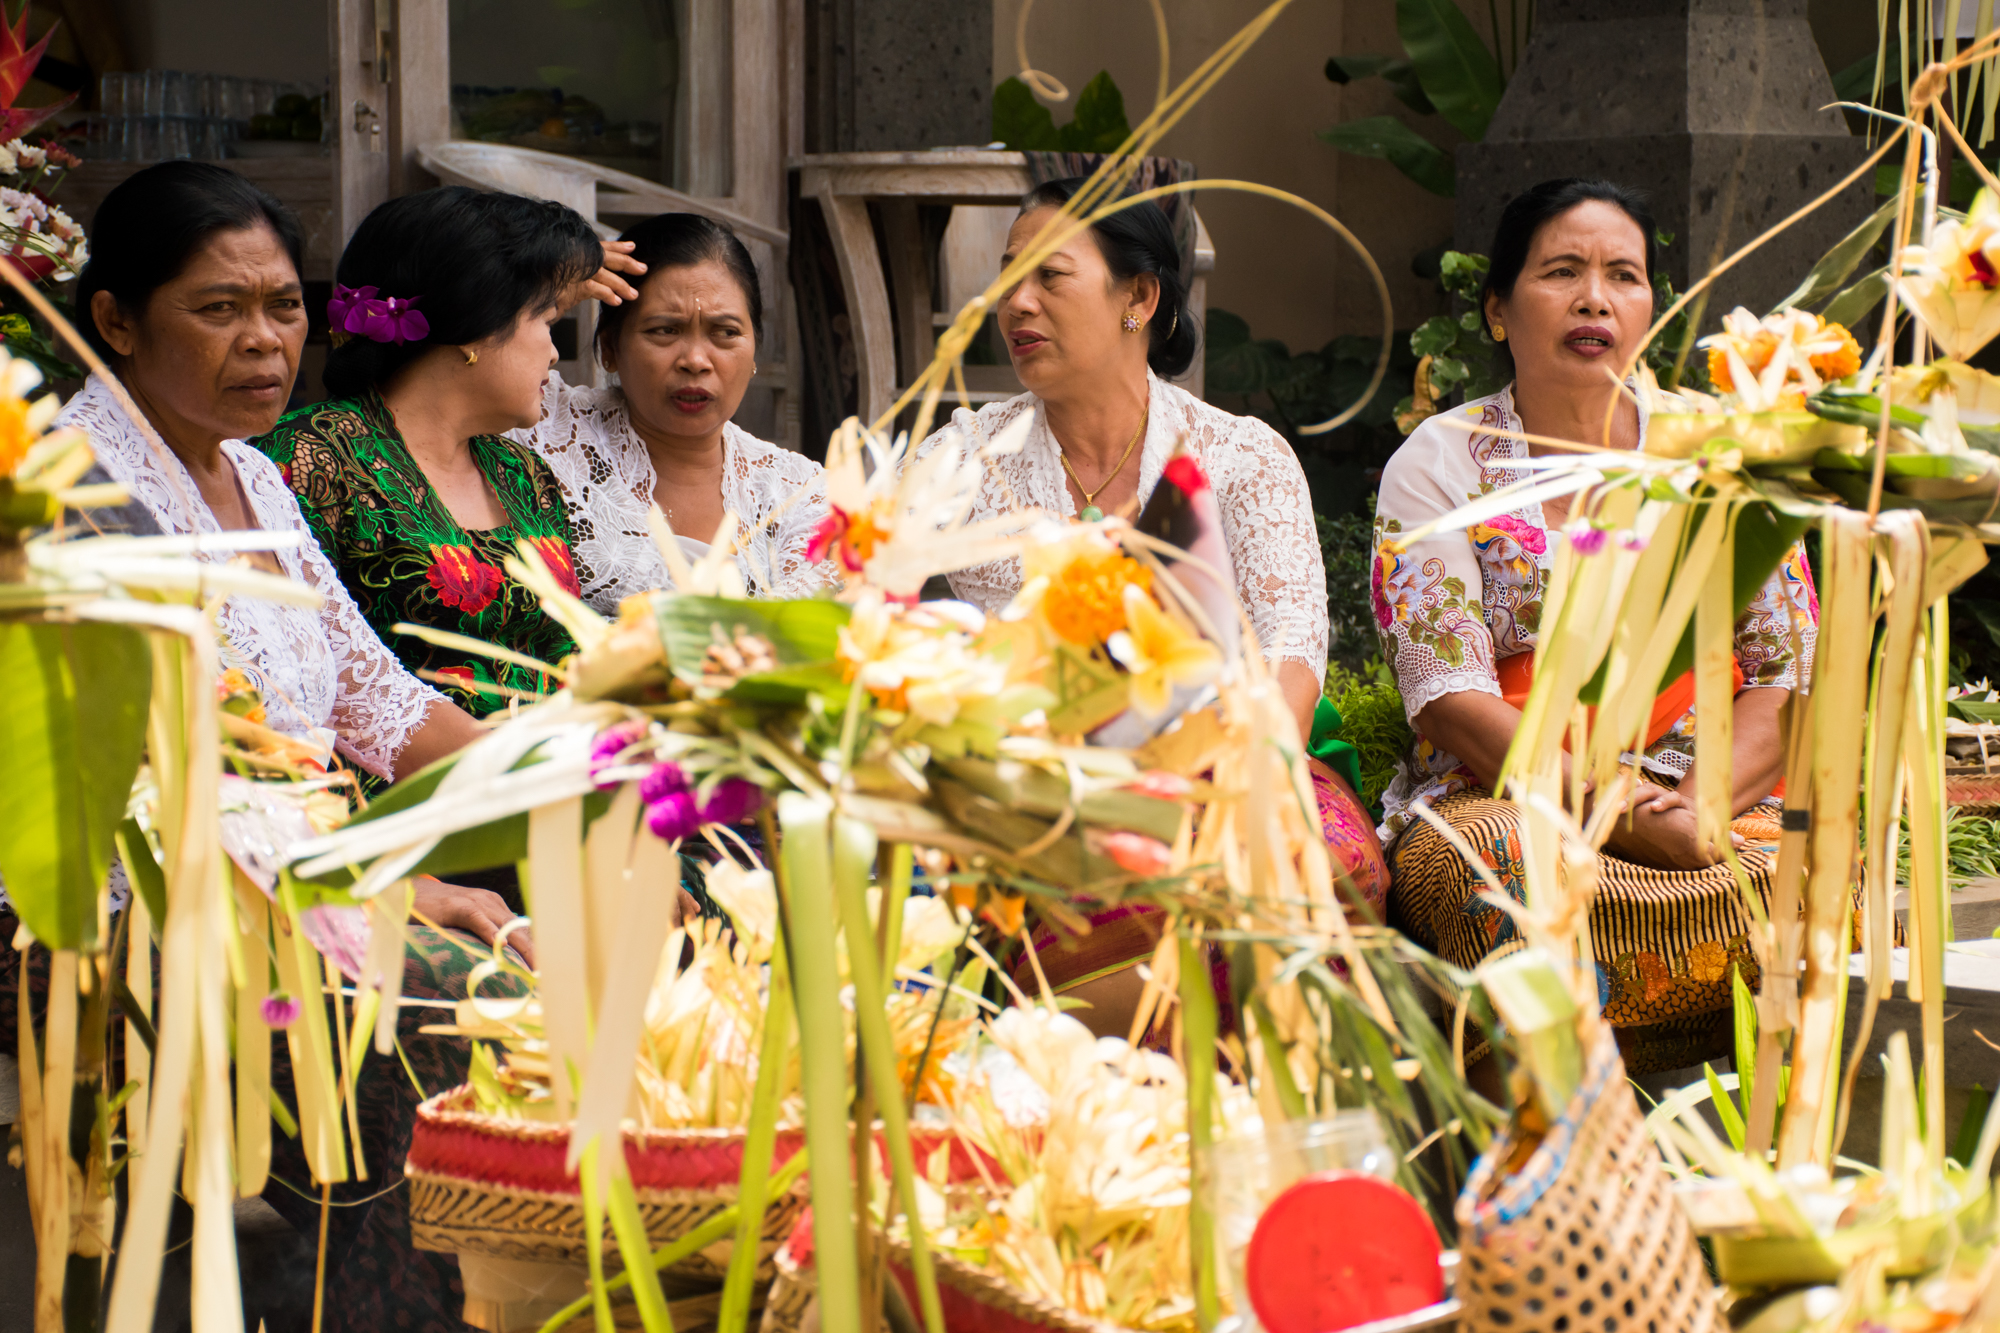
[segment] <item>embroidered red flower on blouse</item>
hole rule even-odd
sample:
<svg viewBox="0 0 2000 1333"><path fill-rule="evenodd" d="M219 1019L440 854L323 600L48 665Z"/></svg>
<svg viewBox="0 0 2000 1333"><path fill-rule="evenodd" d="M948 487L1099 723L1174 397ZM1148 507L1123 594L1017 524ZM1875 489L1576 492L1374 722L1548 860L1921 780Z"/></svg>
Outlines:
<svg viewBox="0 0 2000 1333"><path fill-rule="evenodd" d="M445 604L472 615L481 613L498 595L503 579L502 571L481 561L470 547L458 545L444 546L432 544L433 562L426 570L426 578Z"/></svg>
<svg viewBox="0 0 2000 1333"><path fill-rule="evenodd" d="M1192 496L1209 488L1209 482L1198 458L1189 453L1182 453L1169 460L1164 466L1162 475L1186 495Z"/></svg>
<svg viewBox="0 0 2000 1333"><path fill-rule="evenodd" d="M530 542L563 589L571 595L581 597L581 588L575 570L572 550L566 541L559 537L544 536L531 538Z"/></svg>
<svg viewBox="0 0 2000 1333"><path fill-rule="evenodd" d="M438 668L433 674L442 682L472 692L476 691L477 676L470 668L461 666Z"/></svg>

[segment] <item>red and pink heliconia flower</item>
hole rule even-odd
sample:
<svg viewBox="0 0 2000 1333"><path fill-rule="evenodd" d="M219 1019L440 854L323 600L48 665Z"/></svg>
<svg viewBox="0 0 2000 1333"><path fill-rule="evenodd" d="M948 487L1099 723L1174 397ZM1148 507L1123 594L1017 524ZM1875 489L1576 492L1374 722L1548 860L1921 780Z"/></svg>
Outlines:
<svg viewBox="0 0 2000 1333"><path fill-rule="evenodd" d="M433 563L426 569L426 578L444 604L473 615L479 614L496 598L503 583L503 575L501 570L480 560L471 547L460 545L445 546L432 544Z"/></svg>
<svg viewBox="0 0 2000 1333"><path fill-rule="evenodd" d="M374 285L357 288L338 286L328 304L329 323L334 330L384 343L421 342L430 332L427 317L415 307L422 298L380 297Z"/></svg>

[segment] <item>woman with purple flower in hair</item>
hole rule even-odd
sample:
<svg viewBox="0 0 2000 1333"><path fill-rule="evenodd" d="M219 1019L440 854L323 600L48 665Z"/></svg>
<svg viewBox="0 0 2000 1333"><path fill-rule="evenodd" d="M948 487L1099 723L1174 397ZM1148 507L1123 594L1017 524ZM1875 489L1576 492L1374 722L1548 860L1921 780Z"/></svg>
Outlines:
<svg viewBox="0 0 2000 1333"><path fill-rule="evenodd" d="M328 313L334 345L324 376L331 399L293 413L255 442L284 472L316 537L372 625L403 662L477 717L552 688L547 673L395 632L406 621L498 645L552 667L574 649L566 630L543 610L538 594L506 572L524 541L561 587L578 592L564 492L542 458L504 434L539 419L543 387L557 358L550 329L576 288L598 271L604 251L583 217L558 203L450 187L390 200L364 218L342 256Z"/></svg>

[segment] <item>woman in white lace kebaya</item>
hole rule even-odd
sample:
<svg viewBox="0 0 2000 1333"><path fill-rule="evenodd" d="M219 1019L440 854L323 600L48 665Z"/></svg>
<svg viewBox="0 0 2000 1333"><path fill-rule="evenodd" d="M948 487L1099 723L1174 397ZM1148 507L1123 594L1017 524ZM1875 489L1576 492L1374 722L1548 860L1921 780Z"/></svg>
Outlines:
<svg viewBox="0 0 2000 1333"><path fill-rule="evenodd" d="M1536 185L1507 205L1492 249L1483 312L1492 337L1512 353L1513 384L1421 424L1386 466L1378 503L1371 601L1416 740L1383 800L1394 885L1391 918L1420 943L1465 968L1516 939L1511 918L1479 896L1484 882L1414 806L1424 802L1474 848L1509 891L1522 897L1520 847L1513 806L1493 797L1493 783L1522 715L1556 542L1570 540L1591 551L1612 538L1583 520L1568 529L1570 500L1531 504L1478 524L1403 544L1400 535L1521 477L1505 463L1545 451L1519 440L1462 429L1453 420L1561 439L1598 442L1610 409L1615 447L1637 449L1645 439L1646 411L1606 373L1624 362L1653 319L1653 219L1640 196L1610 183L1561 180ZM1718 851L1697 839L1688 778L1694 762L1691 677L1661 694L1641 764L1644 781L1601 860L1590 924L1602 999L1634 1072L1685 1066L1724 1048L1720 1023L1729 1016L1732 962L1755 974L1740 891ZM1816 639L1817 602L1803 552L1794 546L1738 621L1734 643L1741 679L1733 710L1734 836L1753 884L1768 893L1778 832L1773 791L1781 771L1778 710L1800 679Z"/></svg>
<svg viewBox="0 0 2000 1333"><path fill-rule="evenodd" d="M289 211L238 174L207 163L171 162L137 173L106 196L93 221L90 262L76 284L83 329L151 428L151 435L129 416L112 385L94 375L56 418L90 436L100 479L123 484L132 503L107 517L134 534L218 535L243 529L298 534L296 546L252 558L311 587L325 599L318 609L231 597L217 613L224 665L241 669L263 698L268 726L382 777L400 777L463 746L479 734L474 720L406 671L370 629L313 538L279 469L243 440L272 428L291 391L308 326L299 274L301 230ZM406 1191L390 1191L380 1206L336 1206L328 1244L329 1328L459 1329L455 1260L415 1252L409 1243ZM411 925L403 993L433 1000L463 1000L463 978L499 929L515 916L496 894L421 878L416 903L425 917L466 935ZM358 1113L372 1181L333 1188L337 1205L380 1190L381 1174L399 1171L417 1101L397 1060L370 1053L358 1076ZM299 1140L273 1134L271 1203L305 1232L318 1223L319 1209ZM18 976L25 966L33 995L46 986L48 954L14 950L15 921L0 895L0 1049L13 1053ZM462 1081L470 1052L463 1041L422 1035L420 1018L399 1028L403 1051L436 1089ZM271 1052L274 1091L294 1099L287 1045L280 1036ZM388 1299L400 1311L393 1321L382 1312Z"/></svg>
<svg viewBox="0 0 2000 1333"><path fill-rule="evenodd" d="M1239 597L1305 737L1310 735L1326 667L1329 629L1324 567L1306 478L1286 441L1260 420L1229 415L1166 381L1191 365L1199 343L1181 275L1179 249L1165 214L1150 200L1103 219L1046 258L997 307L999 327L1026 393L973 413L962 410L921 448L982 447L1026 414L1033 420L1021 450L991 460L972 520L1030 507L1063 516L1138 515L1177 450L1195 455L1214 490ZM1122 907L1098 915L1087 939L1063 939L1044 928L1034 944L1056 989L1091 1000L1090 1022L1097 1031L1123 1036L1139 987L1129 968L1154 948L1159 920ZM1314 760L1313 779L1329 849L1361 898L1379 912L1389 881L1372 824L1345 779ZM992 614L1007 605L1023 586L1022 563L1012 557L949 574L953 593ZM1045 184L1029 194L1009 236L1006 263L1028 246L1082 181Z"/></svg>
<svg viewBox="0 0 2000 1333"><path fill-rule="evenodd" d="M751 382L763 333L760 283L749 253L729 229L698 214L676 213L651 217L606 246L606 269L633 275L638 287L605 298L596 337L596 354L620 384L603 390L571 386L551 375L539 425L511 434L543 456L565 491L581 596L602 613L615 617L621 599L673 584L652 531L649 512L657 504L690 559L704 555L727 513L739 523L736 565L749 596L782 598L807 596L838 577L806 556L814 530L828 510L819 464L753 436L732 421Z"/></svg>

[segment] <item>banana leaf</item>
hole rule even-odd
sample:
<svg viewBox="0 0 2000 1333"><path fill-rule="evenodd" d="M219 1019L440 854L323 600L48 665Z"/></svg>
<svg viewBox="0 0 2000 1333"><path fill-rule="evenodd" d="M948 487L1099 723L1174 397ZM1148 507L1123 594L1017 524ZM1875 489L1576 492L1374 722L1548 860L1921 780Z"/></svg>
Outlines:
<svg viewBox="0 0 2000 1333"><path fill-rule="evenodd" d="M733 638L740 630L769 642L779 670L751 674L739 682L738 689L793 687L803 693L818 677L787 672L785 668L822 667L836 659L839 632L851 614L848 606L828 600L756 601L688 595L668 595L657 599L656 614L661 640L675 675L688 684L700 684L704 658L719 639Z"/></svg>
<svg viewBox="0 0 2000 1333"><path fill-rule="evenodd" d="M51 950L88 949L97 943L97 899L109 873L115 836L122 822L142 752L152 682L151 653L142 633L124 626L99 623L0 624L0 677L9 683L0 704L0 750L11 768L8 780L0 786L0 871L16 912L38 941Z"/></svg>
<svg viewBox="0 0 2000 1333"><path fill-rule="evenodd" d="M933 784L948 818L974 836L1001 849L1022 849L1046 837L1053 822L1022 813L951 778L938 778ZM1100 880L1124 875L1112 859L1089 851L1078 830L1073 827L1052 844L1019 861L1022 868L1040 880L1075 891Z"/></svg>
<svg viewBox="0 0 2000 1333"><path fill-rule="evenodd" d="M1451 198L1455 193L1455 166L1452 156L1393 116L1376 116L1345 122L1319 133L1317 137L1339 150L1367 157L1388 160L1413 181L1434 194Z"/></svg>
<svg viewBox="0 0 2000 1333"><path fill-rule="evenodd" d="M1849 277L1873 248L1896 215L1901 198L1892 197L1866 220L1849 233L1819 260L1798 287L1773 307L1773 312L1799 307L1810 307L1836 294Z"/></svg>
<svg viewBox="0 0 2000 1333"><path fill-rule="evenodd" d="M1482 139L1504 91L1505 83L1497 59L1453 0L1396 0L1397 30L1425 94L1444 119L1474 143Z"/></svg>
<svg viewBox="0 0 2000 1333"><path fill-rule="evenodd" d="M1779 565L1788 550L1802 537L1811 520L1781 512L1765 501L1746 505L1737 521L1734 544L1733 613L1740 616ZM1660 679L1652 685L1653 694L1691 669L1694 658L1694 627L1692 617ZM1600 662L1593 676L1578 695L1581 702L1591 705L1601 704L1608 662ZM1719 521L1725 516L1721 507L1712 507L1702 521Z"/></svg>
<svg viewBox="0 0 2000 1333"><path fill-rule="evenodd" d="M446 879L455 874L515 864L527 857L528 814L524 812L448 834L409 872L413 875L430 875ZM351 821L350 827L376 821L427 801L459 759L456 754L437 761L391 787ZM345 902L338 891L352 887L361 868L341 866L314 877L299 877L298 884L310 894ZM594 792L583 797L583 816L586 829L608 810L613 792ZM543 760L538 746L509 770L519 771Z"/></svg>
<svg viewBox="0 0 2000 1333"><path fill-rule="evenodd" d="M1070 801L1069 784L1044 769L1022 763L967 757L946 761L939 765L947 774L979 794L1017 810L1052 820L1060 816ZM1139 832L1169 843L1177 836L1185 809L1180 803L1116 789L1088 792L1077 804L1077 818L1084 824Z"/></svg>

